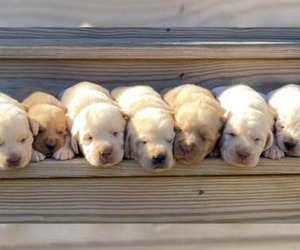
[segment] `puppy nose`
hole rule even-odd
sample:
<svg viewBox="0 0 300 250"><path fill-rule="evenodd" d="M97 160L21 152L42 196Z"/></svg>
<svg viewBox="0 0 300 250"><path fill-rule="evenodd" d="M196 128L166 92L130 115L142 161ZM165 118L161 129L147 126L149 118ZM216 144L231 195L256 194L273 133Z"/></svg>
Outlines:
<svg viewBox="0 0 300 250"><path fill-rule="evenodd" d="M166 155L160 154L157 155L152 158L152 163L155 165L162 164L164 161L166 157Z"/></svg>
<svg viewBox="0 0 300 250"><path fill-rule="evenodd" d="M284 144L288 151L289 149L289 151L292 150L296 145L296 144L292 142L284 142Z"/></svg>
<svg viewBox="0 0 300 250"><path fill-rule="evenodd" d="M192 150L193 146L194 145L190 145L182 144L181 143L180 148L182 152L182 153L187 154Z"/></svg>
<svg viewBox="0 0 300 250"><path fill-rule="evenodd" d="M108 159L109 157L112 153L112 148L107 148L103 150L100 152L100 158L104 159Z"/></svg>
<svg viewBox="0 0 300 250"><path fill-rule="evenodd" d="M237 153L240 158L245 159L247 158L249 154L246 152L242 151L238 151Z"/></svg>
<svg viewBox="0 0 300 250"><path fill-rule="evenodd" d="M14 167L19 165L20 161L20 157L16 156L13 156L7 159L7 163L8 167Z"/></svg>
<svg viewBox="0 0 300 250"><path fill-rule="evenodd" d="M51 143L47 143L46 146L50 151L54 150L54 149L56 145Z"/></svg>

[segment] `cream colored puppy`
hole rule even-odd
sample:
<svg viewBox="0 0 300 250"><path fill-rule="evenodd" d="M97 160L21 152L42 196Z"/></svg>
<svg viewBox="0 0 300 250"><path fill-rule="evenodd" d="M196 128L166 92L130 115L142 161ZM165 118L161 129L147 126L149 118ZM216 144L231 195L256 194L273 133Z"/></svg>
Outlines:
<svg viewBox="0 0 300 250"><path fill-rule="evenodd" d="M166 170L172 168L175 164L172 151L172 146L175 135L174 128L174 121L169 107L162 99L160 95L150 87L146 86L137 86L133 87L123 87L112 90L112 96L116 99L124 113L129 116L130 120L127 126L127 131L125 143L125 157L137 160L145 169L159 171Z"/></svg>
<svg viewBox="0 0 300 250"><path fill-rule="evenodd" d="M227 163L237 166L241 166L254 167L259 161L260 156L262 152L270 148L273 142L273 138L272 129L274 122L273 116L266 102L262 96L251 88L244 85L237 85L230 87L220 87L213 89L223 108L230 112L221 137L219 145L222 157Z"/></svg>
<svg viewBox="0 0 300 250"><path fill-rule="evenodd" d="M126 122L117 104L112 99L108 91L100 86L89 82L81 82L65 90L61 98L63 104L67 107L68 127L71 132L71 146L74 152L78 154L80 148L87 161L93 166L97 167L101 166L105 167L114 165L122 160L124 155L124 133Z"/></svg>
<svg viewBox="0 0 300 250"><path fill-rule="evenodd" d="M33 87L25 87L18 91L15 96L28 110L28 116L32 119L39 123L39 133L34 137L33 148L32 161L39 161L43 160L47 157L52 157L58 160L68 160L68 154L63 154L63 145L64 145L67 132L67 120L66 115L67 109L63 105L54 95L49 93L45 90Z"/></svg>
<svg viewBox="0 0 300 250"><path fill-rule="evenodd" d="M271 92L267 96L268 103L271 108L276 112L275 119L276 117L275 128L275 139L273 145L264 155L272 159L279 159L285 156L285 154L291 156L300 156L300 101L300 85L289 84Z"/></svg>
<svg viewBox="0 0 300 250"><path fill-rule="evenodd" d="M21 108L22 106L17 101L2 93L0 93L0 168L4 170L18 168L22 168L26 166L29 162L31 158L32 152L33 133L36 135L38 131L38 125L39 124L28 118L26 112Z"/></svg>
<svg viewBox="0 0 300 250"><path fill-rule="evenodd" d="M225 119L224 115L225 111L210 91L198 86L190 84L185 84L167 91L163 97L164 99L174 112L176 132L176 135L174 145L174 156L179 162L186 163L199 163L213 150L217 141L220 136L222 127L224 124Z"/></svg>

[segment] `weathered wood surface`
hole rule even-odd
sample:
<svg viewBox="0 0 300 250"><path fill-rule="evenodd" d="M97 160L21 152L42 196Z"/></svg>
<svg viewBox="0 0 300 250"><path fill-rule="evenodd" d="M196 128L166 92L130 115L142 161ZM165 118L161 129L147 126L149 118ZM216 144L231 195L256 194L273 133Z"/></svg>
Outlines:
<svg viewBox="0 0 300 250"><path fill-rule="evenodd" d="M201 248L208 249L277 249L298 249L300 242L299 238L300 230L299 225L197 225L191 224L187 225L161 224L141 224L119 225L103 224L99 225L91 224L69 225L55 224L45 225L35 224L31 225L25 224L13 225L0 225L0 248L4 250L9 249L31 249L35 248L42 249L100 249L121 249L153 249L153 247L161 249L197 249Z"/></svg>
<svg viewBox="0 0 300 250"><path fill-rule="evenodd" d="M275 60L0 60L0 91L10 94L14 94L19 88L26 86L35 86L45 88L57 92L57 93L70 86L82 81L88 80L102 85L111 90L116 87L126 85L148 84L158 90L168 87L172 87L186 83L194 83L210 89L217 86L228 85L243 83L249 85L262 92L267 92L288 83L300 83L300 59L285 60L277 59Z"/></svg>
<svg viewBox="0 0 300 250"><path fill-rule="evenodd" d="M207 0L199 1L191 0L187 1L179 0L154 0L150 1L128 0L124 1L118 0L104 0L100 1L88 0L83 2L78 0L67 1L53 0L46 2L42 0L1 0L0 3L0 26L10 26L33 27L37 26L50 27L64 27L77 26L86 23L86 25L117 27L134 27L138 26L142 27L157 26L163 27L167 26L196 27L202 26L217 27L264 27L275 26L279 27L300 26L300 18L298 14L300 8L298 0L254 0L250 1L242 0L229 0L225 1L219 0Z"/></svg>
<svg viewBox="0 0 300 250"><path fill-rule="evenodd" d="M212 29L198 28L192 29L168 28L136 29L132 28L122 29L95 28L59 29L55 33L55 29L48 28L47 30L36 29L8 29L2 28L0 31L0 58L7 59L92 59L252 59L299 58L300 54L300 29L294 28L287 29L283 34L279 33L279 29L266 28L262 29ZM292 35L285 36L287 33ZM50 33L47 39L47 33Z"/></svg>
<svg viewBox="0 0 300 250"><path fill-rule="evenodd" d="M51 159L38 163L31 163L26 168L8 171L0 171L0 179L25 179L48 178L57 178L102 177L157 177L162 176L177 177L184 176L188 177L193 176L244 176L267 175L296 175L300 174L300 162L299 158L288 157L279 161L262 158L257 166L253 168L241 167L237 167L227 164L219 158L211 158L205 159L202 163L195 165L188 165L178 164L171 170L164 172L158 172L148 171L144 169L134 160L125 160L113 167L101 168L95 168L88 164L84 158L78 158L68 161L56 161Z"/></svg>
<svg viewBox="0 0 300 250"><path fill-rule="evenodd" d="M287 83L300 83L300 29L179 29L108 29L47 29L35 28L15 29L1 28L0 33L0 91L11 94L21 87L31 85L41 87L58 92L80 81L87 80L101 84L109 89L123 85L148 84L158 90L186 83L194 83L208 88L239 83L245 83L264 93ZM145 171L135 161L124 161L117 166L105 169L92 169L81 157L72 161L58 162L48 160L42 163L31 164L28 168L12 171L0 172L0 222L255 222L300 222L300 158L287 158L277 161L262 158L259 165L252 169L244 169L231 166L216 158L208 159L198 166L187 166L179 165L170 171L158 174ZM133 248L148 249L149 245L136 243ZM267 245L279 248L281 245L270 240ZM164 246L176 248L180 245L163 242ZM197 241L189 243L193 247L199 247ZM123 241L118 245L108 246L113 249L123 245ZM95 247L92 243L87 245L91 250ZM208 243L204 248L213 249ZM298 243L292 238L290 244ZM65 247L57 244L57 249Z"/></svg>
<svg viewBox="0 0 300 250"><path fill-rule="evenodd" d="M211 28L202 28L188 29L178 28L169 30L165 29L151 28L147 29L135 28L130 29L126 28L93 28L89 29L77 28L61 28L57 29L49 28L17 28L13 29L0 28L0 91L11 94L21 87L31 85L41 87L59 92L68 87L80 81L87 80L101 84L110 89L123 85L149 84L158 90L164 88L186 83L194 83L209 88L222 85L229 85L239 83L245 83L261 91L266 92L287 83L299 83L300 76L300 29L269 29L263 28L257 29ZM68 43L73 43L70 48Z"/></svg>
<svg viewBox="0 0 300 250"><path fill-rule="evenodd" d="M21 180L0 180L0 222L7 222L166 222L224 222L229 223L240 222L287 222L300 223L300 175L291 176L263 176L197 177L161 177L151 178L147 177L133 178L89 178L67 179Z"/></svg>

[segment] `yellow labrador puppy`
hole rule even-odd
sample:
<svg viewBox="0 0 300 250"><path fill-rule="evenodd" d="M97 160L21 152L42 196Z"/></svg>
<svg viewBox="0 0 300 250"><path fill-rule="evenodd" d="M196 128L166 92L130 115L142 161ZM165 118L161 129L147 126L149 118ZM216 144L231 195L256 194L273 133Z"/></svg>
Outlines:
<svg viewBox="0 0 300 250"><path fill-rule="evenodd" d="M46 90L39 89L34 87L27 87L22 89L16 94L16 98L20 101L22 101L22 104L28 108L28 116L39 123L39 132L34 138L33 146L34 150L32 156L32 161L39 161L43 160L47 157L52 157L58 160L66 160L70 158L68 155L61 152L64 145L67 132L67 121L66 114L67 110L61 102L51 94L47 93Z"/></svg>
<svg viewBox="0 0 300 250"><path fill-rule="evenodd" d="M101 166L105 167L114 165L122 160L124 155L124 134L126 122L117 104L112 99L108 91L99 85L88 82L81 82L65 90L62 95L61 100L68 110L67 114L69 131L71 131L71 147L76 154L78 154L80 148L87 161L93 166L97 167Z"/></svg>
<svg viewBox="0 0 300 250"><path fill-rule="evenodd" d="M186 163L200 163L207 155L211 153L214 148L216 143L220 136L222 127L224 124L225 119L224 115L225 111L209 90L192 84L186 84L172 89L166 92L163 97L166 102L174 112L176 132L176 135L174 145L174 156L179 162Z"/></svg>
<svg viewBox="0 0 300 250"><path fill-rule="evenodd" d="M272 130L274 122L273 116L266 102L262 96L251 88L244 85L238 85L230 87L220 87L213 89L213 91L220 102L222 107L230 112L221 137L219 145L222 157L227 163L237 166L243 166L252 167L256 166L259 161L260 156L262 152L270 148L273 142L273 137Z"/></svg>
<svg viewBox="0 0 300 250"><path fill-rule="evenodd" d="M32 152L33 132L35 136L38 131L38 123L28 118L26 113L23 108L17 101L6 95L0 92L0 168L4 170L18 168L22 168L26 166L29 162L31 158Z"/></svg>
<svg viewBox="0 0 300 250"><path fill-rule="evenodd" d="M174 128L174 122L172 114L169 107L163 100L159 94L150 87L146 86L137 86L133 87L122 87L112 90L112 96L116 99L124 113L129 116L130 120L127 126L127 131L125 143L125 157L137 160L145 169L159 171L170 169L175 165L175 162L172 151L172 146L175 135Z"/></svg>
<svg viewBox="0 0 300 250"><path fill-rule="evenodd" d="M275 139L273 145L264 155L272 159L279 159L285 156L285 154L291 156L300 156L300 132L299 128L300 124L300 85L289 84L271 92L267 96L268 103L271 108L276 112L275 119L276 117L275 130Z"/></svg>

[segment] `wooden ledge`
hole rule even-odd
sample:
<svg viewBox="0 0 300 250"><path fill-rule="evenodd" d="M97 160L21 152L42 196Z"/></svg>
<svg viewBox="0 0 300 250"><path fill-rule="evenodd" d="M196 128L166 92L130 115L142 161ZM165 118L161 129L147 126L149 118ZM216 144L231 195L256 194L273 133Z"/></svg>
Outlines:
<svg viewBox="0 0 300 250"><path fill-rule="evenodd" d="M26 168L0 172L0 179L18 179L41 178L70 178L93 177L138 177L167 176L171 177L182 176L234 176L257 175L279 175L300 174L300 159L288 157L279 161L262 158L259 164L254 168L245 168L235 167L227 164L222 160L218 158L211 158L205 159L200 165L186 165L178 164L172 169L168 171L159 173L145 170L134 161L130 160L123 161L119 164L115 166L106 168L93 168L86 162L84 158L78 158L68 161L62 161L48 160L38 163L31 163Z"/></svg>
<svg viewBox="0 0 300 250"><path fill-rule="evenodd" d="M300 28L256 28L254 29L244 28L127 28L0 28L0 59L274 59L278 58L285 59L300 58Z"/></svg>

